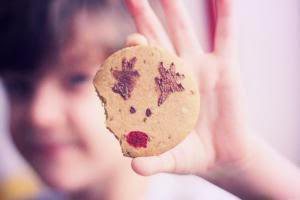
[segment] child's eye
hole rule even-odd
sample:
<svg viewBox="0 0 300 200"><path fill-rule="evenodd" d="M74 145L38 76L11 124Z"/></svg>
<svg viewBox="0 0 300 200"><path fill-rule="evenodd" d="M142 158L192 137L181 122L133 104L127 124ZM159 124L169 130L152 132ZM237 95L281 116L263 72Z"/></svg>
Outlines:
<svg viewBox="0 0 300 200"><path fill-rule="evenodd" d="M90 75L83 73L75 73L77 74L73 74L69 76L67 81L68 87L73 88L79 87L84 84L89 82L91 78Z"/></svg>
<svg viewBox="0 0 300 200"><path fill-rule="evenodd" d="M6 89L8 93L11 97L19 98L23 99L23 100L31 95L33 91L32 88L31 84L26 81L20 80L14 80L12 81L6 82L5 85Z"/></svg>
<svg viewBox="0 0 300 200"><path fill-rule="evenodd" d="M87 75L83 74L75 74L77 75L73 75L71 76L69 82L70 80L70 83L75 85L78 84L84 83L89 80L89 77Z"/></svg>

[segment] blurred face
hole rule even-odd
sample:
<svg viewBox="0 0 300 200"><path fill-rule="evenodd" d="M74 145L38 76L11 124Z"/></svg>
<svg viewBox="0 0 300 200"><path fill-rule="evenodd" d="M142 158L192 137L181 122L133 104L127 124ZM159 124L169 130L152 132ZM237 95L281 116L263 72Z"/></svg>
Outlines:
<svg viewBox="0 0 300 200"><path fill-rule="evenodd" d="M92 80L100 64L113 46L116 38L114 27L116 27L110 18L98 18L79 13L75 18L74 35L71 40L63 49L58 60L49 62L45 61L39 70L27 76L20 74L12 74L5 78L6 86L9 94L11 105L11 130L14 141L20 151L42 178L50 185L63 190L76 190L94 182L104 181L111 176L123 160L121 154L117 140L106 130L104 122L106 116L92 84Z"/></svg>

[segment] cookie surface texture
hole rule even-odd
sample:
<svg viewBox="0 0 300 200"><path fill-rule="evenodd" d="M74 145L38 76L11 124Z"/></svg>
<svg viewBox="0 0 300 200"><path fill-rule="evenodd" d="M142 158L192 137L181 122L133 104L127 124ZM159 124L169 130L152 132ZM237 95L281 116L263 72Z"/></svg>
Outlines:
<svg viewBox="0 0 300 200"><path fill-rule="evenodd" d="M178 144L193 130L198 118L200 107L200 98L196 83L183 64L180 58L160 48L149 46L135 46L122 49L116 52L106 59L95 76L94 83L97 92L104 106L106 115L106 126L116 137L119 141L124 155L131 157L149 156L158 155L174 147Z"/></svg>

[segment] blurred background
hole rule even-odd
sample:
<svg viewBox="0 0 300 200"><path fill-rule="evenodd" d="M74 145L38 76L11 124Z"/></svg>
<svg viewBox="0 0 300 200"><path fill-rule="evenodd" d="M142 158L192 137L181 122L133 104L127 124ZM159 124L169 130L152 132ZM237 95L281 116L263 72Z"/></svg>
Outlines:
<svg viewBox="0 0 300 200"><path fill-rule="evenodd" d="M237 5L236 9L239 35L240 57L242 79L245 89L247 100L249 115L253 129L269 143L275 148L294 162L300 165L300 88L300 0L253 0L251 1L236 1ZM194 23L201 24L201 27L210 27L209 13L210 7L208 1L202 0L185 0L186 5L192 14ZM201 42L206 50L210 49L210 29L199 28L198 31ZM3 110L9 108L4 100L5 97L3 87L0 87L0 121L5 123L7 119L7 114L2 114ZM7 127L2 127L0 135L7 131Z"/></svg>
<svg viewBox="0 0 300 200"><path fill-rule="evenodd" d="M300 125L299 121L300 117L300 81L299 77L300 71L300 36L300 1L296 0L289 0L285 1L281 0L264 0L262 1L256 0L244 2L238 1L238 8L240 40L240 55L242 75L247 95L250 115L253 127L257 130L257 134L261 135L276 148L292 160L300 165Z"/></svg>
<svg viewBox="0 0 300 200"><path fill-rule="evenodd" d="M300 164L300 125L299 121L300 117L300 42L300 1L296 0L254 0L250 1L237 1L237 5L236 9L238 22L241 70L246 93L250 117L254 129L276 148L292 160ZM208 11L209 3L204 0L185 0L186 4L193 15L194 24L201 24L201 27L205 27L210 24ZM198 32L203 45L207 50L210 49L209 34L209 30L199 28ZM1 109L8 107L1 105ZM3 93L1 90L1 98L3 98ZM2 105L4 101L0 101Z"/></svg>

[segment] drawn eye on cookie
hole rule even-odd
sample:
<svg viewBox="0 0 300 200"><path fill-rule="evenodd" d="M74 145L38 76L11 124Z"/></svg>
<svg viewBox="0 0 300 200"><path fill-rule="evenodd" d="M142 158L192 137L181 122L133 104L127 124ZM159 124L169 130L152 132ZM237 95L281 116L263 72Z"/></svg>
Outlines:
<svg viewBox="0 0 300 200"><path fill-rule="evenodd" d="M150 117L152 114L152 112L150 108L147 108L145 111L145 115L146 117ZM137 110L136 109L134 106L130 106L129 112L132 114L136 113Z"/></svg>

